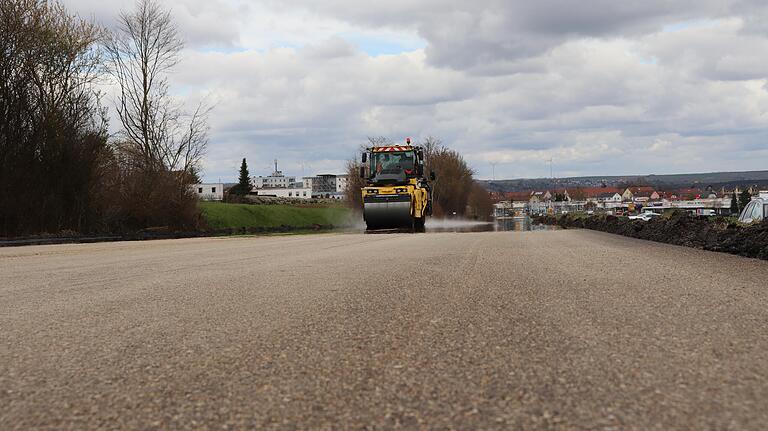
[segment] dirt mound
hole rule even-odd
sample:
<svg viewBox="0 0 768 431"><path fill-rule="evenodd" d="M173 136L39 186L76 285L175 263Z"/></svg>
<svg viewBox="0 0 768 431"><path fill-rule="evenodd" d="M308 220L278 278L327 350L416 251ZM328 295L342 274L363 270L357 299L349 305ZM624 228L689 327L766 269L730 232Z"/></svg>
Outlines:
<svg viewBox="0 0 768 431"><path fill-rule="evenodd" d="M739 255L768 260L768 221L751 225L742 225L728 218L718 217L701 217L693 216L681 211L676 211L646 222L608 215L585 216L580 214L568 214L556 217L546 216L533 218L536 222L553 225L558 225L564 228L582 228L622 235L635 238Z"/></svg>

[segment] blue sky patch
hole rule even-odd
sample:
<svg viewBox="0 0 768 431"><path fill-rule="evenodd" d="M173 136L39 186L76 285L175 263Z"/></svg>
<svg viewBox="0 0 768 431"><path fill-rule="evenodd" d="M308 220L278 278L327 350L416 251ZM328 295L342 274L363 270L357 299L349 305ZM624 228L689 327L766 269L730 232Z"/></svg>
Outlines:
<svg viewBox="0 0 768 431"><path fill-rule="evenodd" d="M404 37L400 40L352 33L338 34L338 36L357 46L362 51L370 56L389 55L396 55L401 53L414 51L426 47L426 41L417 38L409 37Z"/></svg>

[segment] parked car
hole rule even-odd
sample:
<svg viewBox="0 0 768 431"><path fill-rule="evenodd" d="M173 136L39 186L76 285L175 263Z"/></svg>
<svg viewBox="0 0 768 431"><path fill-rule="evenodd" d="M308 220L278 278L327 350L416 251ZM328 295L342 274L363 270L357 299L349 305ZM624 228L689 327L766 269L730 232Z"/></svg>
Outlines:
<svg viewBox="0 0 768 431"><path fill-rule="evenodd" d="M739 221L743 223L750 223L762 221L768 217L768 192L761 192L760 197L753 199L744 209L740 215Z"/></svg>
<svg viewBox="0 0 768 431"><path fill-rule="evenodd" d="M646 212L642 214L644 217L645 221L649 221L653 219L653 218L660 217L661 215L656 213L650 212Z"/></svg>
<svg viewBox="0 0 768 431"><path fill-rule="evenodd" d="M661 215L650 211L645 211L637 215L631 215L628 217L630 220L634 220L649 221L653 218L655 217L659 217Z"/></svg>
<svg viewBox="0 0 768 431"><path fill-rule="evenodd" d="M641 213L643 214L629 216L628 218L631 220L635 220L648 221L652 219L655 214L653 215L649 213Z"/></svg>

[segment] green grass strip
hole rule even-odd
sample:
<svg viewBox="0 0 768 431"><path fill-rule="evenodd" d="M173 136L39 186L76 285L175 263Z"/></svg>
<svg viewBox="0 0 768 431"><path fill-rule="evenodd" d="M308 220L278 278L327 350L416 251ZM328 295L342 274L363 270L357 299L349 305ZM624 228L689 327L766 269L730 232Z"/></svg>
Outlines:
<svg viewBox="0 0 768 431"><path fill-rule="evenodd" d="M211 229L244 228L262 227L266 228L284 226L299 228L315 225L323 225L346 226L352 224L352 212L347 208L340 206L331 206L327 207L317 206L267 205L234 204L215 202L200 202L200 207L203 215Z"/></svg>

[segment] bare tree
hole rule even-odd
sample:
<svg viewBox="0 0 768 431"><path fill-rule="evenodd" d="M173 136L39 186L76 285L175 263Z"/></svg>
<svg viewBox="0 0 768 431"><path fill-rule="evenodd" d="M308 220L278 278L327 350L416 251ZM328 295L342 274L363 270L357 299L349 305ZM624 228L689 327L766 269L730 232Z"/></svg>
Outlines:
<svg viewBox="0 0 768 431"><path fill-rule="evenodd" d="M367 137L368 145L369 147L373 147L391 145L393 141L389 138L384 136L369 136Z"/></svg>
<svg viewBox="0 0 768 431"><path fill-rule="evenodd" d="M182 178L189 178L198 171L208 140L207 116L210 110L201 103L192 114L185 114L170 94L167 73L178 64L180 52L184 45L169 12L153 0L139 0L134 11L120 13L118 30L108 39L105 47L111 61L110 72L119 85L121 96L116 106L124 137L120 149L141 169L174 171L183 173Z"/></svg>
<svg viewBox="0 0 768 431"><path fill-rule="evenodd" d="M361 144L355 157L347 162L346 167L347 173L349 177L346 192L346 201L349 207L357 211L362 211L362 199L361 190L365 185L365 179L360 177L360 168L365 167L361 162L361 154L366 151L367 147L371 147L391 145L393 141L389 138L384 136L369 136L367 139L367 144Z"/></svg>
<svg viewBox="0 0 768 431"><path fill-rule="evenodd" d="M444 145L440 139L431 136L424 139L422 143L425 155L425 168L427 172L434 171L437 175L437 181L433 184L432 195L435 215L439 217L446 215L456 215L461 216L465 215L468 200L474 184L472 169L468 167L462 156L457 151L451 150Z"/></svg>

